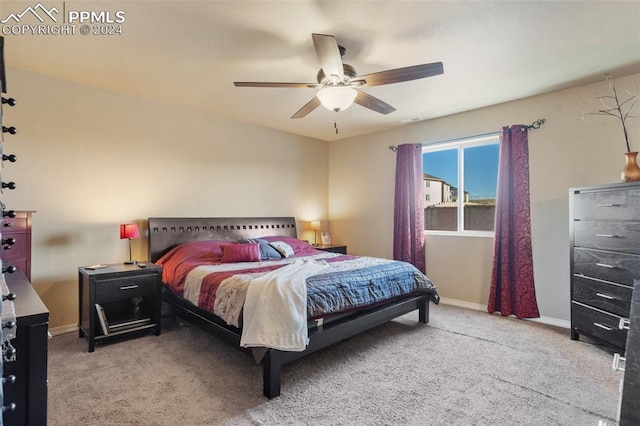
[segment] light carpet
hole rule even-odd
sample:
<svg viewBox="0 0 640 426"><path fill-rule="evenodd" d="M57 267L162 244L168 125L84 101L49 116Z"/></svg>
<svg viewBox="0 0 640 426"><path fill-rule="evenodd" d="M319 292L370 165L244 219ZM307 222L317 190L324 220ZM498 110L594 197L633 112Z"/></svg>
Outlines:
<svg viewBox="0 0 640 426"><path fill-rule="evenodd" d="M97 347L94 353L87 353L87 342L75 333L52 337L49 346L49 425L440 425L597 425L600 419L613 424L616 417L621 373L611 370L612 350L591 342L570 340L568 330L446 305L432 306L430 324L417 323L417 313L410 314L285 366L283 370L282 396L270 401L262 396L262 369L248 355L191 326L165 320L161 336L150 335Z"/></svg>

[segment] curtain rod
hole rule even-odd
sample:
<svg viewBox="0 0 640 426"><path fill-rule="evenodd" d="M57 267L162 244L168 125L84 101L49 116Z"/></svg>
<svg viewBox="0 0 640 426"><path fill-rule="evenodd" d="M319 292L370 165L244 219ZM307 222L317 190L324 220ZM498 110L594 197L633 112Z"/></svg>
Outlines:
<svg viewBox="0 0 640 426"><path fill-rule="evenodd" d="M443 143L453 142L463 140L476 138L497 135L501 132L496 131L495 132L491 132L458 138L451 139L434 142L428 144L431 145L435 145ZM546 119L542 118L535 121L531 125L526 126L528 130L532 130L539 129L546 121ZM391 145L387 148L394 152L398 150L396 145Z"/></svg>

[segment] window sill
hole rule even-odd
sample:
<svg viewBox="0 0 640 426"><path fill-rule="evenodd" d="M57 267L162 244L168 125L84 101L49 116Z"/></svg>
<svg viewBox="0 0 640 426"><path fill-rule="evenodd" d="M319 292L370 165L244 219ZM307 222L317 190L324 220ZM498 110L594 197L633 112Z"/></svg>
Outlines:
<svg viewBox="0 0 640 426"><path fill-rule="evenodd" d="M494 238L495 234L493 231L430 231L424 230L425 236L433 235L438 236L468 237L475 237L490 238Z"/></svg>

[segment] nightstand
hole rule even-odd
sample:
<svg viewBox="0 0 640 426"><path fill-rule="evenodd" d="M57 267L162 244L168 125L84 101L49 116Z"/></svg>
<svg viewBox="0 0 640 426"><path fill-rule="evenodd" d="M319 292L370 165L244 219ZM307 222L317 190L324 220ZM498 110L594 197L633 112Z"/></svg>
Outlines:
<svg viewBox="0 0 640 426"><path fill-rule="evenodd" d="M157 336L161 333L161 282L162 268L152 263L145 263L146 267L140 267L136 264L130 265L120 263L107 265L103 268L91 269L84 267L78 268L79 304L79 337L88 337L88 351L93 352L97 343L108 340L132 336L139 333L153 330Z"/></svg>
<svg viewBox="0 0 640 426"><path fill-rule="evenodd" d="M347 246L345 245L318 245L313 247L317 248L316 249L325 251L330 252L342 254L346 255L347 253Z"/></svg>

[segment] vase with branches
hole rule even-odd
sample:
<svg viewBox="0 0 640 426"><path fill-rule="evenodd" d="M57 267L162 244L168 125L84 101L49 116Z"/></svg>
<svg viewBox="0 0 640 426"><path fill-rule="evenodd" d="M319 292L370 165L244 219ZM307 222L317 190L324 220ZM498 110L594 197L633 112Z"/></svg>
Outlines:
<svg viewBox="0 0 640 426"><path fill-rule="evenodd" d="M625 142L626 154L626 164L621 176L623 181L636 181L640 180L640 169L637 164L637 152L632 151L629 140L629 135L627 127L627 119L637 117L631 114L640 97L636 94L629 93L629 97L622 101L615 86L615 77L611 74L605 73L605 78L608 83L611 94L598 97L601 106L596 110L588 114L593 115L598 115L611 116L617 118L621 124Z"/></svg>

